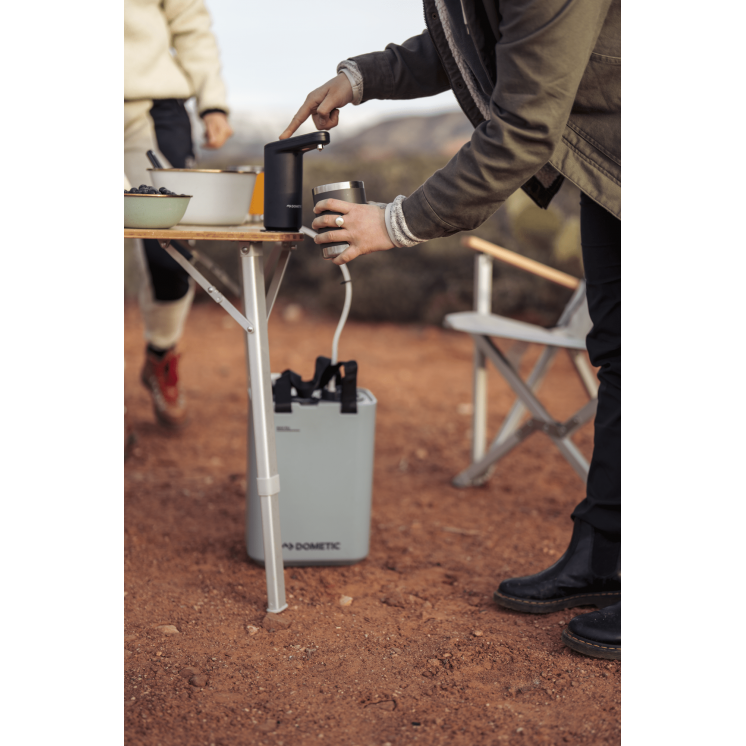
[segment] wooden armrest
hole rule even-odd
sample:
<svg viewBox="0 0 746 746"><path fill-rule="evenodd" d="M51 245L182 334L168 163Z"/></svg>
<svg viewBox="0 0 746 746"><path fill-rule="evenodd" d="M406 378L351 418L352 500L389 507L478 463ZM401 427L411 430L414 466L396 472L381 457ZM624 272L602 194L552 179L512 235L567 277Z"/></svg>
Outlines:
<svg viewBox="0 0 746 746"><path fill-rule="evenodd" d="M574 290L580 285L580 280L568 274L552 268L540 262L528 258L474 236L466 236L461 239L461 244L465 247L482 252L506 263L524 270L567 288Z"/></svg>

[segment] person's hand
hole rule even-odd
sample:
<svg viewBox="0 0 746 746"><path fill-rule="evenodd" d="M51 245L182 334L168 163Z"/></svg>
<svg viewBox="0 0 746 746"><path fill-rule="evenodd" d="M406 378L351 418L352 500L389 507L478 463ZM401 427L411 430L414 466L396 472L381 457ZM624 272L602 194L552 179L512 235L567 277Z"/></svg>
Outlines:
<svg viewBox="0 0 746 746"><path fill-rule="evenodd" d="M211 112L202 117L205 128L205 136L204 147L208 149L220 149L230 137L234 134L225 114L221 112Z"/></svg>
<svg viewBox="0 0 746 746"><path fill-rule="evenodd" d="M385 223L385 210L377 206L351 203L335 199L324 199L315 205L314 212L319 213L327 210L342 213L343 227L337 228L336 221L339 215L324 215L315 218L311 227L317 231L330 226L336 230L317 235L314 239L315 243L320 245L342 241L349 243L349 247L343 253L332 260L337 265L345 264L361 255L394 248L393 244L389 238Z"/></svg>
<svg viewBox="0 0 746 746"><path fill-rule="evenodd" d="M288 139L311 115L317 130L328 130L338 125L339 119L339 108L351 103L353 98L353 90L348 78L344 73L339 73L336 77L308 94L304 103L292 119L285 131L279 136L280 140Z"/></svg>

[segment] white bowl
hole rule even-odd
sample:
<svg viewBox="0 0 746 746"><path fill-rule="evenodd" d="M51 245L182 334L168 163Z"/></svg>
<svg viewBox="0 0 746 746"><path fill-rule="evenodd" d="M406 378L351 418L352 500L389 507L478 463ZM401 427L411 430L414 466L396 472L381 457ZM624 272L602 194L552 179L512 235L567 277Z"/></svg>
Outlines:
<svg viewBox="0 0 746 746"><path fill-rule="evenodd" d="M164 187L178 194L189 194L193 196L180 223L191 225L242 225L246 220L259 167L245 167L240 171L231 171L200 169L148 169L153 183L156 188Z"/></svg>

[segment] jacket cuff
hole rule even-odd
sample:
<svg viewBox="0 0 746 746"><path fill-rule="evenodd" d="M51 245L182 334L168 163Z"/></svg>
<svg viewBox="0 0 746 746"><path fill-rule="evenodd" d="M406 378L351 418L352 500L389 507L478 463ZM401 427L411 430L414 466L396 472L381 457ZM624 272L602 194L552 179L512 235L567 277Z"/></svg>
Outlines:
<svg viewBox="0 0 746 746"><path fill-rule="evenodd" d="M427 240L427 239L420 238L411 231L404 216L402 209L402 203L405 199L404 195L398 195L394 201L386 206L385 217L386 228L390 239L394 246L400 248L414 246Z"/></svg>
<svg viewBox="0 0 746 746"><path fill-rule="evenodd" d="M221 113L228 117L228 111L222 108L218 108L212 107L214 108L209 108L202 111L199 114L200 117L203 117L208 114L215 113Z"/></svg>
<svg viewBox="0 0 746 746"><path fill-rule="evenodd" d="M354 59L344 61L355 64L361 75L366 82L365 89L361 98L361 103L375 99L390 99L397 98L394 94L394 77L388 60L385 54L380 52L374 52L356 56Z"/></svg>
<svg viewBox="0 0 746 746"><path fill-rule="evenodd" d="M362 74L357 64L351 60L344 60L337 65L337 73L344 73L352 86L353 96L352 105L358 105L362 102L363 92L363 79Z"/></svg>
<svg viewBox="0 0 746 746"><path fill-rule="evenodd" d="M229 116L231 112L229 108L226 106L224 101L207 101L205 104L198 100L197 103L197 113L201 117L214 111L222 111L225 116Z"/></svg>
<svg viewBox="0 0 746 746"><path fill-rule="evenodd" d="M432 208L425 195L423 185L418 188L414 193L404 200L401 206L402 215L409 231L419 237L420 242L446 236L452 235L464 229L449 224L440 218Z"/></svg>

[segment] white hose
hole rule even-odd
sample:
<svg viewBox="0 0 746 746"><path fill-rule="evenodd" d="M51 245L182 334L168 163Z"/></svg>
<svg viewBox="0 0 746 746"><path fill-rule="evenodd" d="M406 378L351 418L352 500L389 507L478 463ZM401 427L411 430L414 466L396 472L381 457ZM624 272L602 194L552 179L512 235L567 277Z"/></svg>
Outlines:
<svg viewBox="0 0 746 746"><path fill-rule="evenodd" d="M345 290L345 300L341 316L336 330L334 336L332 346L332 364L336 364L338 356L338 341L348 316L351 304L352 294L351 276L346 265L339 265L344 278Z"/></svg>
<svg viewBox="0 0 746 746"><path fill-rule="evenodd" d="M345 292L345 298L342 313L333 338L331 361L332 365L336 364L338 359L338 342L347 319L351 305L352 291L351 277L348 269L346 265L339 265L344 278ZM319 233L304 226L299 230L309 237L313 238ZM330 391L335 391L335 382L333 377L326 388Z"/></svg>

